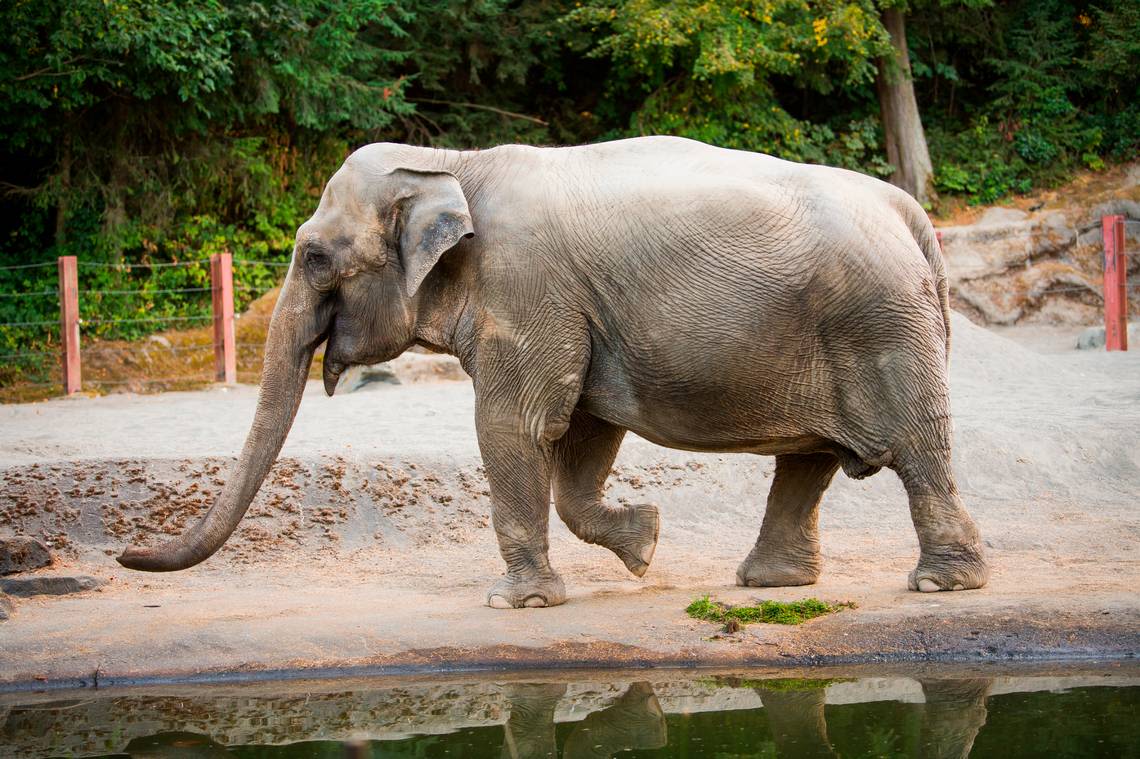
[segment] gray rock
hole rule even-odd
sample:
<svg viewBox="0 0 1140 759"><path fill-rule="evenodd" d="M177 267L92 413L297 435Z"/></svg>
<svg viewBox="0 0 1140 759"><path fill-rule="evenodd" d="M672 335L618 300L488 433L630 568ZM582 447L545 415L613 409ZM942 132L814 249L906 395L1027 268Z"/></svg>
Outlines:
<svg viewBox="0 0 1140 759"><path fill-rule="evenodd" d="M4 593L0 592L0 622L8 620L11 616L14 610L14 606L10 598Z"/></svg>
<svg viewBox="0 0 1140 759"><path fill-rule="evenodd" d="M1016 208L992 207L985 211L976 223L979 226L989 226L1023 221L1029 218L1029 213Z"/></svg>
<svg viewBox="0 0 1140 759"><path fill-rule="evenodd" d="M1110 215L1122 215L1130 219L1140 219L1140 202L1121 198L1104 202L1094 207L1091 212L1089 222L1099 227L1103 216Z"/></svg>
<svg viewBox="0 0 1140 759"><path fill-rule="evenodd" d="M104 585L106 581L90 576L36 576L34 577L0 579L0 591L16 597L28 597L38 595L62 595L96 589Z"/></svg>
<svg viewBox="0 0 1140 759"><path fill-rule="evenodd" d="M28 536L0 537L0 575L5 575L32 570L51 565L52 559L49 550L37 539Z"/></svg>
<svg viewBox="0 0 1140 759"><path fill-rule="evenodd" d="M1077 339L1077 348L1082 350L1103 348L1105 344L1105 328L1101 326L1088 328L1081 332ZM1128 327L1128 341L1130 350L1140 350L1140 329L1136 323L1130 323Z"/></svg>
<svg viewBox="0 0 1140 759"><path fill-rule="evenodd" d="M1077 230L1070 227L1064 215L1058 212L1047 212L1031 217L1015 209L990 209L976 224L941 228L944 254L948 264L948 274L952 288L964 281L1006 274L1012 268L1029 266L1040 259L1052 257L1067 250L1077 239Z"/></svg>
<svg viewBox="0 0 1140 759"><path fill-rule="evenodd" d="M352 366L343 373L336 390L338 394L355 392L369 385L381 383L386 384L400 384L400 381L387 363L382 363L369 366Z"/></svg>

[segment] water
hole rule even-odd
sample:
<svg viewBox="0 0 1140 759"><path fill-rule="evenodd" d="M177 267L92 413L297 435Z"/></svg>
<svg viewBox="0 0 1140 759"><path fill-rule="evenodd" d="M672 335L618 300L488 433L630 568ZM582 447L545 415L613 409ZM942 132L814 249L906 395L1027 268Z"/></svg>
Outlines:
<svg viewBox="0 0 1140 759"><path fill-rule="evenodd" d="M54 694L0 694L0 756L229 757L296 759L302 757L456 757L705 757L720 759L775 757L1140 757L1140 669L1115 669L1110 672L1047 677L875 677L808 679L655 671L577 676L566 673L542 683L516 675L504 680L339 681L88 691L66 699Z"/></svg>

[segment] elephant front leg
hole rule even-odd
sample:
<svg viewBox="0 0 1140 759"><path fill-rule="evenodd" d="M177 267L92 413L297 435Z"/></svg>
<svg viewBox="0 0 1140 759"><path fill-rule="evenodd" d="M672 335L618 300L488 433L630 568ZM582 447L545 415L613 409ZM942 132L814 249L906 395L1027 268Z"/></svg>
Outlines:
<svg viewBox="0 0 1140 759"><path fill-rule="evenodd" d="M562 604L565 600L565 589L562 580L550 565L548 555L548 522L550 502L549 451L539 440L520 431L511 414L477 413L477 429L480 447L491 492L493 524L501 554L507 565L507 574L492 587L487 596L487 605L496 608L542 607Z"/></svg>
<svg viewBox="0 0 1140 759"><path fill-rule="evenodd" d="M828 453L780 455L776 457L775 477L769 493L765 515L756 544L737 570L737 584L744 586L772 587L807 585L817 582L822 566L818 534L818 511L823 492L827 488L839 466L838 458Z"/></svg>
<svg viewBox="0 0 1140 759"><path fill-rule="evenodd" d="M626 431L579 410L574 410L568 431L553 446L553 485L555 506L561 519L576 536L588 543L600 545L612 551L635 576L645 575L654 554L659 534L660 521L657 507L651 504L616 506L606 503L603 495L605 482Z"/></svg>

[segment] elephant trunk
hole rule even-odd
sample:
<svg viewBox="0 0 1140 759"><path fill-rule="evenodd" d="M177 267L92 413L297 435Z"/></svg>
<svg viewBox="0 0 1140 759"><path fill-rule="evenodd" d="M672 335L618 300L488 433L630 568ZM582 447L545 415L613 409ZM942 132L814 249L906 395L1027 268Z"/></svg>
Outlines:
<svg viewBox="0 0 1140 759"><path fill-rule="evenodd" d="M291 271L283 287L272 317L266 342L264 364L256 413L235 471L227 481L219 498L202 520L178 537L158 546L149 548L129 547L116 561L129 569L157 572L182 570L200 563L216 552L236 529L281 449L297 412L315 350L324 336L325 326L310 302L314 294Z"/></svg>

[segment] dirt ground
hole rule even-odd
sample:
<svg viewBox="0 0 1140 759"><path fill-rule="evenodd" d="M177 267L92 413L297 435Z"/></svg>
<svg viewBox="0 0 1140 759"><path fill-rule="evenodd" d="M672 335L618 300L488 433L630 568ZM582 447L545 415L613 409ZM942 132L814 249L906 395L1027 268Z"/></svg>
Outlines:
<svg viewBox="0 0 1140 759"><path fill-rule="evenodd" d="M657 664L779 665L893 661L1127 658L1140 651L1140 353L1065 350L1065 335L1008 330L999 336L955 317L952 369L957 481L990 549L994 572L986 589L957 593L907 593L904 581L918 554L901 484L890 471L860 482L839 475L824 500L821 517L825 575L811 588L747 589L733 585L735 568L755 540L774 466L771 458L669 451L629 436L610 480L611 499L660 504L663 522L659 549L645 578L632 578L613 554L575 539L552 513L550 555L565 579L570 601L552 609L499 611L482 606L485 592L503 570L489 522L489 502L474 436L470 383L441 381L377 386L330 400L313 382L275 469L234 537L218 555L195 569L168 575L137 574L121 568L111 558L130 542L152 543L183 528L212 503L245 437L257 393L253 386L143 396L127 394L0 407L0 532L43 536L56 552L56 564L38 574L89 574L108 581L102 589L69 596L18 599L11 620L0 624L0 688L205 678L228 672L254 676L355 667L361 671ZM753 625L731 635L685 616L684 606L704 593L731 603L808 597L855 602L858 607L796 627Z"/></svg>

